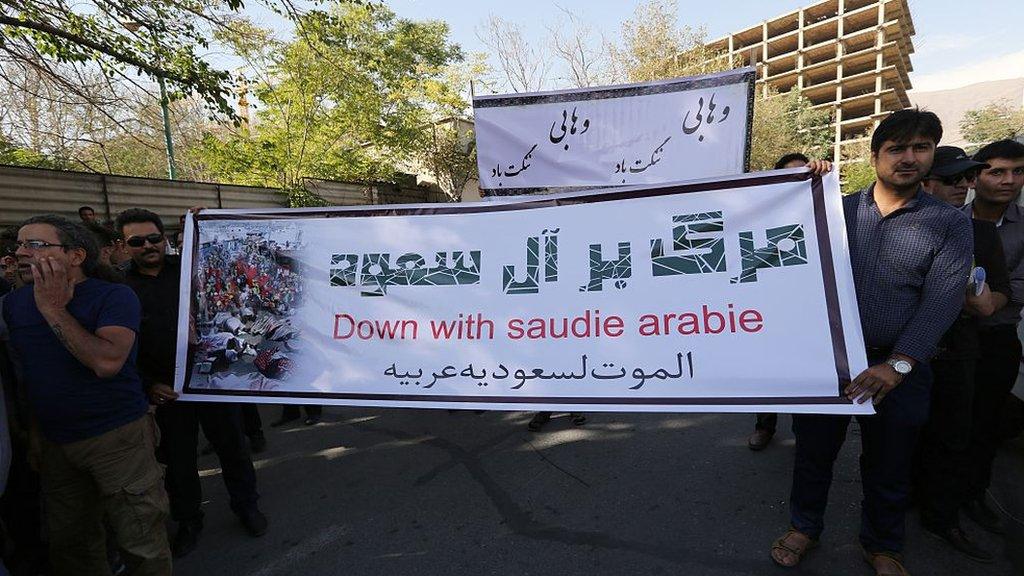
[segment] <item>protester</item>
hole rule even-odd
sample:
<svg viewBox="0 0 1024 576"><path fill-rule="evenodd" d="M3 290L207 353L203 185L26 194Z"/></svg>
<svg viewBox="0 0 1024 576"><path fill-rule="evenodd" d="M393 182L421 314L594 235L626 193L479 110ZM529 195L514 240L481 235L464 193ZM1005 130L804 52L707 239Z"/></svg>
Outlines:
<svg viewBox="0 0 1024 576"><path fill-rule="evenodd" d="M755 430L748 438L748 449L755 451L760 451L767 447L774 436L777 428L778 415L774 413L758 413L755 420ZM778 159L774 166L775 170L804 167L809 163L810 159L802 153L789 153Z"/></svg>
<svg viewBox="0 0 1024 576"><path fill-rule="evenodd" d="M38 460L50 542L51 575L109 574L105 542L104 518L134 574L171 574L171 563L164 524L168 505L161 483L161 469L155 458L155 429L136 368L136 335L140 320L139 301L129 288L93 278L99 256L94 240L83 226L56 216L40 216L27 220L19 229L16 256L23 286L6 296L2 316L8 328L11 347L19 359L31 405L38 448L33 458Z"/></svg>
<svg viewBox="0 0 1024 576"><path fill-rule="evenodd" d="M178 396L173 390L178 332L179 289L181 266L179 257L166 255L164 229L158 214L142 209L128 209L118 216L116 225L131 253L133 261L125 280L137 294L142 305L143 317L140 332L139 365L143 383L153 404L157 405L156 416L162 434L160 451L167 467L166 484L172 518L179 524L172 545L173 556L182 557L196 548L203 525L202 496L197 460L198 426L202 426L204 434L213 445L221 464L222 475L230 496L230 506L250 535L257 537L266 533L268 521L258 507L255 471L243 432L241 407L236 403L174 402Z"/></svg>
<svg viewBox="0 0 1024 576"><path fill-rule="evenodd" d="M843 199L852 266L869 366L844 387L843 394L855 402L873 401L877 414L859 418L862 447L860 465L864 496L860 540L865 559L878 574L907 574L900 555L904 542L904 519L908 498L912 455L919 431L927 418L931 374L928 364L943 333L951 326L963 304L972 251L971 222L953 207L924 193L920 184L932 165L935 147L942 134L942 126L934 113L913 109L894 112L880 122L871 139L871 155L876 173L876 183ZM844 442L850 417L831 415L793 415L796 448L790 504L791 529L773 543L770 556L780 566L795 567L821 538L834 460Z"/></svg>
<svg viewBox="0 0 1024 576"><path fill-rule="evenodd" d="M92 207L88 206L83 206L78 209L78 214L83 224L86 224L96 222L96 216L95 211Z"/></svg>
<svg viewBox="0 0 1024 576"><path fill-rule="evenodd" d="M0 499L5 493L7 480L12 458L12 445L10 440L7 413L7 405L2 376L0 374ZM9 541L6 526L0 521L0 553L6 548L5 544ZM0 575L7 576L7 571L4 564L2 553L0 555Z"/></svg>
<svg viewBox="0 0 1024 576"><path fill-rule="evenodd" d="M1002 517L986 502L986 493L991 481L992 465L1000 442L999 415L1017 378L1021 359L1021 346L1016 329L1024 302L1024 218L1016 201L1024 184L1024 145L1008 139L986 145L973 156L975 161L987 164L980 172L975 183L976 197L968 208L975 219L995 223L1002 243L1012 293L1008 305L983 321L979 337L981 355L975 375L974 414L970 452L971 464L966 511L969 517L989 532L1003 535L1005 528Z"/></svg>
<svg viewBox="0 0 1024 576"><path fill-rule="evenodd" d="M922 526L928 531L946 541L956 550L974 560L987 563L995 561L993 555L970 540L959 524L959 510L966 502L973 403L976 365L981 353L978 341L979 318L986 317L1005 307L1011 292L1002 246L995 224L985 221L972 219L975 265L985 271L987 282L978 277L977 286L968 284L964 310L940 341L938 354L930 363L934 378L931 393L930 417L923 430L915 461L914 482ZM933 167L923 182L924 190L934 197L958 208L963 206L970 186L980 169L989 165L973 161L961 148L942 146L936 149Z"/></svg>

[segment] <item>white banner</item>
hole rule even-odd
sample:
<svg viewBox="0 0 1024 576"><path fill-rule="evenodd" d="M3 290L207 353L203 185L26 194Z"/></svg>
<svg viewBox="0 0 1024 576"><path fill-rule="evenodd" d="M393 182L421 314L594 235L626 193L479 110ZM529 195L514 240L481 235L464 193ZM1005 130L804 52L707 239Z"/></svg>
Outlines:
<svg viewBox="0 0 1024 576"><path fill-rule="evenodd" d="M867 366L848 257L838 182L834 172L822 180L799 169L696 182L550 195L523 202L306 209L204 211L187 223L182 289L182 309L176 389L187 399L383 406L592 411L793 411L831 413L867 413L871 405L852 405L838 393L842 385ZM186 348L190 315L198 343L189 366Z"/></svg>
<svg viewBox="0 0 1024 576"><path fill-rule="evenodd" d="M750 130L755 72L751 67L718 74L645 83L526 94L476 96L473 101L481 195L486 196L526 194L574 189L661 183L745 173L749 152Z"/></svg>

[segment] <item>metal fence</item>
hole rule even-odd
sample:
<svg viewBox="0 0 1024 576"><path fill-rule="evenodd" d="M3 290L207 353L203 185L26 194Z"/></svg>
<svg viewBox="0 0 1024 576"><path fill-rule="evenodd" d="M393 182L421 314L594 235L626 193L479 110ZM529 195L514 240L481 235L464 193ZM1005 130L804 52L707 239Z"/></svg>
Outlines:
<svg viewBox="0 0 1024 576"><path fill-rule="evenodd" d="M204 206L210 208L259 208L284 206L287 197L278 189L211 183L142 178L0 165L0 226L14 225L32 216L42 214L58 214L77 220L78 207L91 206L100 219L111 221L123 210L132 207L141 207L157 212L170 229L176 229L179 217L191 206ZM332 205L357 205L438 202L447 202L447 196L440 191L419 187L388 183L341 182L309 179L305 183L306 187Z"/></svg>

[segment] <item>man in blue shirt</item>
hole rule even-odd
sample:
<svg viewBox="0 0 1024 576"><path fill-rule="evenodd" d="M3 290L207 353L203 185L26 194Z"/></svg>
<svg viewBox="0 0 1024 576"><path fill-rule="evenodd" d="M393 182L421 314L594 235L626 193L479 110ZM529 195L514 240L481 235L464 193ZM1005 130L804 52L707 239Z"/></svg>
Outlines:
<svg viewBox="0 0 1024 576"><path fill-rule="evenodd" d="M162 471L155 458L155 428L135 365L137 331L140 323L140 303L130 288L91 277L97 267L98 247L85 227L56 216L41 216L27 220L19 229L16 254L19 274L26 285L7 296L3 310L11 345L21 363L39 443L38 458L50 537L52 575L109 574L104 533L104 516L119 548L125 552L132 574L170 575L171 565L165 526L167 502L162 483Z"/></svg>
<svg viewBox="0 0 1024 576"><path fill-rule="evenodd" d="M878 574L907 574L900 558L904 540L904 517L908 502L912 456L919 431L927 419L932 376L928 362L936 354L938 341L961 312L973 249L971 222L962 212L924 192L920 184L932 165L935 149L943 131L935 114L914 109L895 112L881 122L871 138L872 162L876 171L876 183L843 199L852 268L869 364L868 368L841 389L852 402L874 402L878 414L859 418L862 447L860 465L864 496L860 537L865 559ZM770 555L777 564L790 567L799 563L805 553L816 545L824 528L824 516L834 461L845 440L850 416L794 415L793 420L796 449L791 497L791 529L774 543Z"/></svg>

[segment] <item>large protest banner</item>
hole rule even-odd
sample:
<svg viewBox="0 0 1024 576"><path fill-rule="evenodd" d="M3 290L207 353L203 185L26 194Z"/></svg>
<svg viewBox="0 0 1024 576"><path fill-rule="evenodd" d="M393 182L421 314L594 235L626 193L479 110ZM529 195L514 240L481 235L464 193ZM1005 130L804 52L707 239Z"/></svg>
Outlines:
<svg viewBox="0 0 1024 576"><path fill-rule="evenodd" d="M555 194L519 202L306 209L204 211L187 222L182 289L182 307L176 388L186 400L226 400L380 406L595 411L788 411L865 414L871 406L851 404L838 391L866 365L846 242L838 182L835 172L822 179L797 169L683 183ZM191 365L187 351L190 332L195 343Z"/></svg>
<svg viewBox="0 0 1024 576"><path fill-rule="evenodd" d="M744 173L749 157L755 73L750 67L716 74L645 83L535 93L475 96L473 102L481 196L487 197L642 184L654 184Z"/></svg>

